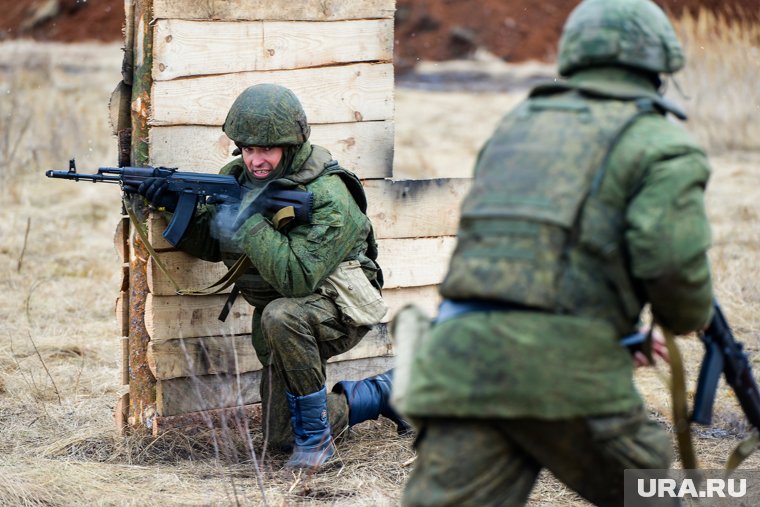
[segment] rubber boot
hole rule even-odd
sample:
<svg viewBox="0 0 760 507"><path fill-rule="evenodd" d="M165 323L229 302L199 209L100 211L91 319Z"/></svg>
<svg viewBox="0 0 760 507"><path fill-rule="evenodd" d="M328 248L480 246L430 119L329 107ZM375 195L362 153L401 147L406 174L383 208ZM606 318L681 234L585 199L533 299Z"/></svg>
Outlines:
<svg viewBox="0 0 760 507"><path fill-rule="evenodd" d="M325 386L321 390L304 396L295 396L286 392L291 415L291 424L294 435L294 451L285 466L289 468L317 468L324 464L335 453L335 449L327 414L327 392Z"/></svg>
<svg viewBox="0 0 760 507"><path fill-rule="evenodd" d="M370 419L375 420L381 415L393 421L397 426L398 435L406 434L412 431L411 425L400 416L390 404L393 370L390 370L384 373L358 381L344 381L337 383L331 391L338 393L342 393L346 396L349 407L349 427Z"/></svg>

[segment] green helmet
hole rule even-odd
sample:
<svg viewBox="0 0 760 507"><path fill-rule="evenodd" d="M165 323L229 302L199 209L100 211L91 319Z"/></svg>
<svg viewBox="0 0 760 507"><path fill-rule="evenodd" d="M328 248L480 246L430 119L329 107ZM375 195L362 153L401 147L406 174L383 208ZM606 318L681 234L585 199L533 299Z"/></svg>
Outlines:
<svg viewBox="0 0 760 507"><path fill-rule="evenodd" d="M258 84L245 89L235 100L228 113L223 126L223 132L239 146L282 146L303 144L309 138L310 130L304 110L299 100L290 89L274 84Z"/></svg>
<svg viewBox="0 0 760 507"><path fill-rule="evenodd" d="M674 73L683 67L685 61L683 51L672 25L663 11L652 0L585 0L572 11L565 24L559 46L559 73L565 77L580 69L596 66L619 65L636 68L655 73Z"/></svg>

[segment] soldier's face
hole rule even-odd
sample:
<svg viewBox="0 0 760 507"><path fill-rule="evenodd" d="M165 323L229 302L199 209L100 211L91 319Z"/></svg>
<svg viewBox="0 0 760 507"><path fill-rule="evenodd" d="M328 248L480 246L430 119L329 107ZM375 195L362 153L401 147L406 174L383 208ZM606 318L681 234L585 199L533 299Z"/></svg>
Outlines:
<svg viewBox="0 0 760 507"><path fill-rule="evenodd" d="M251 146L242 148L242 152L243 160L249 173L256 179L265 179L269 177L273 170L277 167L281 160L283 155L283 147L263 147Z"/></svg>

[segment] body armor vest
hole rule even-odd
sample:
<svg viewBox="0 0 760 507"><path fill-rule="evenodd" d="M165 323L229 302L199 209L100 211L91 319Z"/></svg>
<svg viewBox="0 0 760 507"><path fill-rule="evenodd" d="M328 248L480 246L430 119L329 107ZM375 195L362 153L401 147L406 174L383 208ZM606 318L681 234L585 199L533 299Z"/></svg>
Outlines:
<svg viewBox="0 0 760 507"><path fill-rule="evenodd" d="M577 91L554 96L533 96L505 117L479 156L473 185L462 207L457 246L440 292L447 299L493 301L550 312L606 319L622 331L628 330L637 317L641 306L625 263L623 248L623 225L624 203L612 204L599 199L597 192L604 176L610 152L628 127L642 114L655 112L652 100L589 100Z"/></svg>

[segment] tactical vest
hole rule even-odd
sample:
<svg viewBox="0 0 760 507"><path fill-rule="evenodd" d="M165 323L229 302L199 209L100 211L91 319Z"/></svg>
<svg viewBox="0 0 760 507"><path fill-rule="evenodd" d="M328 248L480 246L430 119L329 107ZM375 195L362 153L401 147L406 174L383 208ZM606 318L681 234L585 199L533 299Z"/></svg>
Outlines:
<svg viewBox="0 0 760 507"><path fill-rule="evenodd" d="M553 96L532 96L505 117L479 156L473 186L462 206L457 246L440 292L447 299L493 301L555 313L606 319L621 331L630 329L642 307L627 269L623 249L624 203L615 205L600 200L598 193L611 151L625 131L643 114L656 112L650 99L628 100L590 100L577 91Z"/></svg>
<svg viewBox="0 0 760 507"><path fill-rule="evenodd" d="M339 175L362 212L366 215L367 201L361 182L353 173L343 168L333 159L327 150L319 146L313 146L312 153L298 172L284 177L278 180L278 188L305 189L306 185L323 176L334 174ZM249 304L260 307L275 299L282 297L259 273L255 268L249 268L234 283ZM374 274L370 281L380 290L383 283L382 271L376 261L378 252L373 230L370 223L370 230L366 240L366 252L363 247L349 253L347 260L358 259L365 268L365 274ZM229 238L220 238L222 260L228 268L236 262L242 253ZM230 173L240 178L245 167L235 165Z"/></svg>

